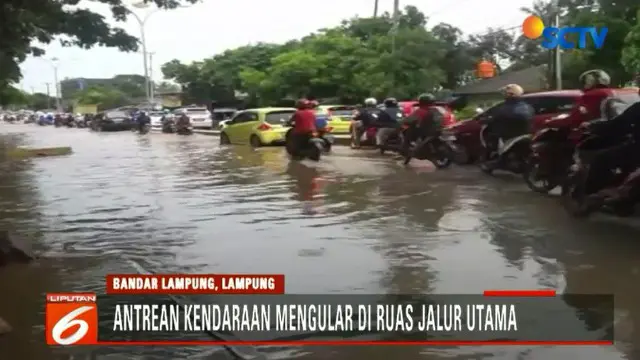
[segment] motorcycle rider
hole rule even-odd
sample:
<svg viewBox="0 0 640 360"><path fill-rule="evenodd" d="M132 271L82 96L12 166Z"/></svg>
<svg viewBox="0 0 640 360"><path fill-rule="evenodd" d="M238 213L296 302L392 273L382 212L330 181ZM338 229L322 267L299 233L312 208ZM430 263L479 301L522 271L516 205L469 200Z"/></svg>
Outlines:
<svg viewBox="0 0 640 360"><path fill-rule="evenodd" d="M384 100L384 109L379 113L377 121L374 124L378 129L376 133L376 145L380 147L384 145L389 137L397 131L400 126L400 122L403 117L403 113L399 106L397 99L390 97Z"/></svg>
<svg viewBox="0 0 640 360"><path fill-rule="evenodd" d="M311 138L313 137L317 130L316 125L316 119L315 110L311 107L313 106L311 102L304 97L296 102L296 111L293 115L290 121L294 122L294 126L292 134L292 144L297 151L304 149L308 144Z"/></svg>
<svg viewBox="0 0 640 360"><path fill-rule="evenodd" d="M364 107L357 110L353 117L352 128L352 133L354 148L360 148L360 141L367 128L371 126L377 119L380 112L380 109L377 108L377 99L371 97L364 100Z"/></svg>
<svg viewBox="0 0 640 360"><path fill-rule="evenodd" d="M589 172L593 171L597 174L604 174L614 168L619 168L629 175L621 185L614 187L606 188L591 196L591 200L595 203L606 200L611 201L628 198L640 178L640 158L634 154L640 154L640 102L636 102L619 115L607 121L582 123L580 127L605 138L620 139L626 134L630 134L632 138L628 141L620 141L610 148L598 151L590 165ZM636 78L636 82L640 87L640 73ZM598 181L601 176L593 176L594 181ZM599 188L596 183L595 187Z"/></svg>
<svg viewBox="0 0 640 360"><path fill-rule="evenodd" d="M583 94L578 100L574 109L568 118L572 122L571 126L576 127L585 122L601 118L603 115L601 106L603 100L613 95L610 76L604 71L597 69L593 69L585 72L580 75L579 80L582 85Z"/></svg>
<svg viewBox="0 0 640 360"><path fill-rule="evenodd" d="M178 118L176 124L176 131L180 132L184 132L190 125L191 123L189 117L185 110Z"/></svg>
<svg viewBox="0 0 640 360"><path fill-rule="evenodd" d="M427 139L433 136L437 136L441 129L442 123L446 116L450 116L450 110L436 104L435 95L428 93L423 93L418 98L418 107L403 121L408 127L404 133L402 152L405 157L405 165L409 163L412 157L410 148L413 142L419 142Z"/></svg>
<svg viewBox="0 0 640 360"><path fill-rule="evenodd" d="M138 111L135 117L137 122L138 132L142 132L144 127L146 124L150 124L150 118L147 113L146 111Z"/></svg>
<svg viewBox="0 0 640 360"><path fill-rule="evenodd" d="M316 120L315 126L316 126L317 131L322 131L326 128L328 124L329 118L327 115L318 113L319 102L315 100L309 100L309 107L315 112Z"/></svg>
<svg viewBox="0 0 640 360"><path fill-rule="evenodd" d="M490 156L497 148L500 140L505 141L526 134L530 134L531 120L535 113L533 108L521 98L524 92L521 86L514 84L509 84L501 89L504 95L504 103L493 118L488 118L485 122L487 129L485 134L486 138L487 149L486 159L489 160Z"/></svg>

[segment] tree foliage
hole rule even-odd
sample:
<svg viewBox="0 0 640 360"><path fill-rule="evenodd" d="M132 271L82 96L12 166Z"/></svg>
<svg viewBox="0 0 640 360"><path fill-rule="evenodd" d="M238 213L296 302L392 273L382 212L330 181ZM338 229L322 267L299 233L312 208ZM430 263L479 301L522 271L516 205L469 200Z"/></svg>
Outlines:
<svg viewBox="0 0 640 360"><path fill-rule="evenodd" d="M254 104L268 104L280 99L309 95L321 98L335 98L345 101L356 101L368 96L408 98L423 92L454 88L475 81L475 65L482 60L489 60L497 64L498 73L552 63L552 53L540 46L540 40L527 39L514 29L488 28L485 32L464 37L461 30L449 24L440 23L427 30L425 15L412 6L407 6L400 14L398 28L394 29L391 15L386 13L376 18L352 18L333 28L320 30L303 38L279 45L262 43L226 51L210 58L188 64L174 60L163 65L162 70L165 77L179 83L188 102L225 101L231 99L239 92L246 93ZM591 68L600 68L609 72L617 84L627 83L633 71L640 71L640 29L636 12L640 6L633 0L601 3L597 0L561 0L560 5L561 22L567 25L608 26L609 30L604 49L562 51L565 86L577 86L577 75ZM556 10L550 1L537 0L528 8L523 8L523 17L530 14L540 16L547 25L552 24Z"/></svg>

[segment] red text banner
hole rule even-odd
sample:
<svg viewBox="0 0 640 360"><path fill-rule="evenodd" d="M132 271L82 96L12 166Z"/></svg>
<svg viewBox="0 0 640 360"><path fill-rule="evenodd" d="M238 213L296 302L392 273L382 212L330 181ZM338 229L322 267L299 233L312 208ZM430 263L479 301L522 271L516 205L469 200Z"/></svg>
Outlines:
<svg viewBox="0 0 640 360"><path fill-rule="evenodd" d="M284 275L278 274L155 274L151 275L129 274L109 274L106 278L106 294L178 294L182 295L193 294L285 294L285 280Z"/></svg>

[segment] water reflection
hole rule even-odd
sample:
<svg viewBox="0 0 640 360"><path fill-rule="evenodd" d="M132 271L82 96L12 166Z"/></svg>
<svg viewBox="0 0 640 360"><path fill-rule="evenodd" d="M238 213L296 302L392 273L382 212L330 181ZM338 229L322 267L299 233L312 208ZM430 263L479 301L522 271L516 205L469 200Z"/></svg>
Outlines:
<svg viewBox="0 0 640 360"><path fill-rule="evenodd" d="M293 178L295 182L295 188L294 192L298 201L302 202L303 206L303 214L308 215L313 215L318 214L321 210L322 202L322 198L320 195L323 180L320 176L319 172L316 168L308 166L298 161L290 161L287 170L287 174Z"/></svg>

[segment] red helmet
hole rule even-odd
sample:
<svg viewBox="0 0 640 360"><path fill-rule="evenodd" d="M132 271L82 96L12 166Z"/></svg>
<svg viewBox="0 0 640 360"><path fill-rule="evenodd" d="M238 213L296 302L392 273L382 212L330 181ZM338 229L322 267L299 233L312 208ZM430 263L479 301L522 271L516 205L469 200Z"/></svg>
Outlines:
<svg viewBox="0 0 640 360"><path fill-rule="evenodd" d="M304 98L297 100L296 103L295 107L298 109L307 109L309 108L311 103L308 99Z"/></svg>

